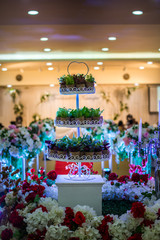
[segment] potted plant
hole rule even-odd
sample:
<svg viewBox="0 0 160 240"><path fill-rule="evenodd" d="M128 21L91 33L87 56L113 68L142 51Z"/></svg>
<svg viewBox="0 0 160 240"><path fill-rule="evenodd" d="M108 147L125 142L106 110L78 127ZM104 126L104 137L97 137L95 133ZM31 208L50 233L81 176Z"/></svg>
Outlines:
<svg viewBox="0 0 160 240"><path fill-rule="evenodd" d="M96 140L94 142L94 154L97 155L101 156L102 154L102 146L101 142L100 142Z"/></svg>
<svg viewBox="0 0 160 240"><path fill-rule="evenodd" d="M74 81L74 80L73 76L69 75L67 75L66 78L66 86L67 88L71 88L75 86Z"/></svg>
<svg viewBox="0 0 160 240"><path fill-rule="evenodd" d="M105 140L103 141L102 152L103 154L107 154L107 156L110 152L109 150L110 146L109 143Z"/></svg>
<svg viewBox="0 0 160 240"><path fill-rule="evenodd" d="M66 121L69 120L69 114L68 109L64 108L59 108L58 112L57 113L57 117L58 117L57 121L58 119L62 121Z"/></svg>
<svg viewBox="0 0 160 240"><path fill-rule="evenodd" d="M89 74L88 76L87 74L85 81L86 79L86 87L94 87L95 80L93 76L91 75L93 74Z"/></svg>
<svg viewBox="0 0 160 240"><path fill-rule="evenodd" d="M99 107L98 109L93 109L92 107L91 111L92 119L95 120L99 121L102 113L104 110L101 111Z"/></svg>
<svg viewBox="0 0 160 240"><path fill-rule="evenodd" d="M92 114L90 110L88 108L84 107L83 106L82 113L83 115L85 120L91 121L92 119Z"/></svg>
<svg viewBox="0 0 160 240"><path fill-rule="evenodd" d="M85 86L85 81L86 83L84 74L76 74L78 75L74 75L74 80L77 88L81 88L79 87L84 88Z"/></svg>
<svg viewBox="0 0 160 240"><path fill-rule="evenodd" d="M69 143L69 148L68 146L69 152L71 155L72 156L80 156L80 144L81 138L77 138L73 137Z"/></svg>
<svg viewBox="0 0 160 240"><path fill-rule="evenodd" d="M75 109L75 120L80 124L84 119L83 113L81 109L77 109L76 111Z"/></svg>
<svg viewBox="0 0 160 240"><path fill-rule="evenodd" d="M66 78L64 74L63 76L58 79L59 80L60 88L65 88L66 86Z"/></svg>
<svg viewBox="0 0 160 240"><path fill-rule="evenodd" d="M58 155L62 155L67 156L68 144L69 140L68 137L64 137L61 139L57 140L56 144L57 150Z"/></svg>
<svg viewBox="0 0 160 240"><path fill-rule="evenodd" d="M52 142L51 142L48 147L49 151L49 155L52 154L50 155L55 154L57 153L57 148L56 144L57 140L56 140Z"/></svg>
<svg viewBox="0 0 160 240"><path fill-rule="evenodd" d="M91 136L86 135L86 137L85 135L82 139L82 145L83 147L82 149L81 147L81 152L83 148L83 150L83 153L85 153L85 155L91 159L93 158L94 152L94 144L92 139Z"/></svg>

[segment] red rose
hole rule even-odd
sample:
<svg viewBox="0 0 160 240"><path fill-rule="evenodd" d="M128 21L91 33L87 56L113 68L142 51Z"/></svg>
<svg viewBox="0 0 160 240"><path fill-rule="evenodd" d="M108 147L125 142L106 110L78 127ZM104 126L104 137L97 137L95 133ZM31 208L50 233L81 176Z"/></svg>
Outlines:
<svg viewBox="0 0 160 240"><path fill-rule="evenodd" d="M143 218L144 216L145 211L145 207L144 207L143 203L139 202L136 202L132 204L131 213L132 213L134 218Z"/></svg>
<svg viewBox="0 0 160 240"><path fill-rule="evenodd" d="M135 233L135 234L128 238L127 240L142 240L142 237L140 233Z"/></svg>
<svg viewBox="0 0 160 240"><path fill-rule="evenodd" d="M17 204L15 208L16 210L18 209L22 210L21 209L25 208L24 204L22 202L21 204Z"/></svg>
<svg viewBox="0 0 160 240"><path fill-rule="evenodd" d="M160 208L159 208L157 213L158 217L159 219L160 217Z"/></svg>
<svg viewBox="0 0 160 240"><path fill-rule="evenodd" d="M4 240L10 240L13 236L13 231L11 229L7 229L7 228L1 232L1 239Z"/></svg>
<svg viewBox="0 0 160 240"><path fill-rule="evenodd" d="M78 211L75 216L74 221L77 225L82 226L82 222L83 224L85 222L85 218L82 212Z"/></svg>
<svg viewBox="0 0 160 240"><path fill-rule="evenodd" d="M143 219L145 220L141 223L145 225L143 226L149 226L151 229L152 225L153 224L155 223L151 220Z"/></svg>
<svg viewBox="0 0 160 240"><path fill-rule="evenodd" d="M47 177L48 175L48 179L55 180L57 178L57 174L54 170L50 170L52 171L48 172Z"/></svg>
<svg viewBox="0 0 160 240"><path fill-rule="evenodd" d="M22 228L24 224L23 217L19 216L19 214L15 209L11 214L9 218L9 220L12 224L14 227L18 228Z"/></svg>
<svg viewBox="0 0 160 240"><path fill-rule="evenodd" d="M31 179L36 181L37 179L38 181L38 175L33 175L32 174Z"/></svg>
<svg viewBox="0 0 160 240"><path fill-rule="evenodd" d="M73 209L69 207L66 207L65 212L65 217L63 222L62 225L64 225L68 227L69 227L70 230L72 230L73 223L74 215Z"/></svg>
<svg viewBox="0 0 160 240"><path fill-rule="evenodd" d="M132 176L131 180L135 182L139 182L140 180L140 174L136 173L133 173Z"/></svg>
<svg viewBox="0 0 160 240"><path fill-rule="evenodd" d="M140 176L141 179L146 185L148 181L148 177L149 175L148 174L144 174Z"/></svg>
<svg viewBox="0 0 160 240"><path fill-rule="evenodd" d="M118 182L126 183L130 178L128 175L125 175L121 176L118 180Z"/></svg>
<svg viewBox="0 0 160 240"><path fill-rule="evenodd" d="M29 234L27 240L44 240L45 239L46 229L46 228L42 231L41 231L37 229L36 232L36 233Z"/></svg>
<svg viewBox="0 0 160 240"><path fill-rule="evenodd" d="M110 173L109 176L108 180L110 181L111 180L117 180L118 176L116 173Z"/></svg>
<svg viewBox="0 0 160 240"><path fill-rule="evenodd" d="M30 211L30 213L32 213L36 211L36 209L41 208L42 210L42 212L48 212L47 208L42 205L39 206Z"/></svg>
<svg viewBox="0 0 160 240"><path fill-rule="evenodd" d="M108 229L109 231L108 223L110 223L108 222L113 223L113 217L110 217L110 215L106 215L101 222L101 223L98 228L99 232L101 235L103 240L111 240L111 235L110 237L109 232Z"/></svg>
<svg viewBox="0 0 160 240"><path fill-rule="evenodd" d="M30 170L32 174L35 172L35 169L31 168L33 169Z"/></svg>

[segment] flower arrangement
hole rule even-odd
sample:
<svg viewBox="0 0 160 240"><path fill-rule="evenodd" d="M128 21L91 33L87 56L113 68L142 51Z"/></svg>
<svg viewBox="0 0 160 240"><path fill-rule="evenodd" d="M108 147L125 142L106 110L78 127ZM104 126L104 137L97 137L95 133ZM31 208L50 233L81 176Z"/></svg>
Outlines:
<svg viewBox="0 0 160 240"><path fill-rule="evenodd" d="M16 187L16 193L12 190L1 198L0 201L3 206L1 209L0 228L0 234L1 240L20 240L22 239L27 240L31 239L54 240L58 240L62 239L69 240L109 240L113 239L122 240L147 240L150 238L154 240L159 240L160 236L160 200L154 201L148 206L141 202L134 202L132 205L131 210L119 217L116 215L97 216L94 210L88 206L82 206L78 205L73 208L58 206L58 202L49 197L45 197L45 187L40 184L32 184L25 181L20 183L20 181Z"/></svg>
<svg viewBox="0 0 160 240"><path fill-rule="evenodd" d="M127 175L120 176L120 177L115 173L111 173L102 188L102 191L103 199L112 200L128 200L133 202L136 201L141 201L146 203L146 204L151 200L152 202L156 200L155 192L154 187L154 181L153 177L149 178L148 174L143 174L133 173L131 178Z"/></svg>
<svg viewBox="0 0 160 240"><path fill-rule="evenodd" d="M83 88L94 87L95 80L93 76L91 75L93 74L87 75L85 78L85 75L81 74L75 74L77 75L73 74L75 75L64 75L57 80L59 80L60 88L65 88L74 87L81 88L79 87Z"/></svg>
<svg viewBox="0 0 160 240"><path fill-rule="evenodd" d="M51 140L49 139L53 140L54 138L54 123L53 119L47 118L45 119L40 120L36 122L34 122L34 121L30 123L29 127L31 127L33 133L38 135L43 145L46 139L47 140Z"/></svg>
<svg viewBox="0 0 160 240"><path fill-rule="evenodd" d="M59 111L58 109L57 114L56 121L61 120L59 121L64 121L68 120L72 122L73 121L77 120L80 121L87 120L92 121L90 120L95 120L99 121L102 113L103 111L100 110L100 108L96 109L91 108L91 109L86 108L88 107L84 107L81 109L73 109L59 108Z"/></svg>
<svg viewBox="0 0 160 240"><path fill-rule="evenodd" d="M35 157L37 153L39 153L42 145L40 140L38 136L32 132L32 130L29 126L29 128L22 127L18 128L14 125L10 125L9 128L10 129L5 128L1 129L0 132L0 150L2 153L2 157L7 158L10 156L17 158L23 157L27 159L31 159Z"/></svg>
<svg viewBox="0 0 160 240"><path fill-rule="evenodd" d="M70 138L65 136L62 139L56 140L50 143L48 148L49 156L56 155L54 154L62 155L67 158L73 156L77 155L76 156L84 158L84 156L91 158L91 159L96 155L102 156L104 154L108 154L109 156L109 144L105 141L106 142L101 142L97 140L93 140L90 136L87 135L82 137L77 138L73 137L71 140Z"/></svg>

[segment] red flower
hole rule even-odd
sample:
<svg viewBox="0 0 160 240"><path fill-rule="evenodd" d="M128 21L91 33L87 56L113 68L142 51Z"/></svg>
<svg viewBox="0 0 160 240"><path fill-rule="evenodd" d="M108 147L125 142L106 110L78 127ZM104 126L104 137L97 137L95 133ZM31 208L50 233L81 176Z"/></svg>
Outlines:
<svg viewBox="0 0 160 240"><path fill-rule="evenodd" d="M134 198L136 199L136 200L140 198L136 195L135 196Z"/></svg>
<svg viewBox="0 0 160 240"><path fill-rule="evenodd" d="M111 182L111 185L114 185L114 182Z"/></svg>
<svg viewBox="0 0 160 240"><path fill-rule="evenodd" d="M135 234L128 238L127 240L142 240L142 237L140 233L135 233Z"/></svg>
<svg viewBox="0 0 160 240"><path fill-rule="evenodd" d="M48 179L55 180L57 178L57 174L54 170L50 170L52 171L48 172L47 177L48 175Z"/></svg>
<svg viewBox="0 0 160 240"><path fill-rule="evenodd" d="M158 217L159 219L160 217L160 208L159 208L157 213Z"/></svg>
<svg viewBox="0 0 160 240"><path fill-rule="evenodd" d="M35 201L34 200L37 194L36 192L31 192L25 199L27 203L31 201Z"/></svg>
<svg viewBox="0 0 160 240"><path fill-rule="evenodd" d="M118 180L118 182L126 183L128 179L129 181L130 177L127 175L122 175Z"/></svg>
<svg viewBox="0 0 160 240"><path fill-rule="evenodd" d="M10 240L13 236L13 231L11 229L7 229L7 228L1 232L1 239L4 240Z"/></svg>
<svg viewBox="0 0 160 240"><path fill-rule="evenodd" d="M42 212L48 212L47 208L42 205L39 206L30 211L30 213L34 213L33 212L37 210L35 209L41 208L42 210Z"/></svg>
<svg viewBox="0 0 160 240"><path fill-rule="evenodd" d="M43 172L45 171L41 170L40 171L40 175L43 175Z"/></svg>
<svg viewBox="0 0 160 240"><path fill-rule="evenodd" d="M67 228L68 226L71 231L73 226L74 213L72 208L68 207L66 207L65 211L65 215L64 222L61 224L67 226Z"/></svg>
<svg viewBox="0 0 160 240"><path fill-rule="evenodd" d="M19 216L18 212L15 210L11 213L11 214L9 218L9 220L12 224L14 227L18 228L22 228L24 224L23 217Z"/></svg>
<svg viewBox="0 0 160 240"><path fill-rule="evenodd" d="M103 240L111 240L111 236L109 234L108 228L109 229L108 225L109 221L111 223L113 223L113 218L109 216L111 215L106 215L102 221L98 228L99 232L101 235Z"/></svg>
<svg viewBox="0 0 160 240"><path fill-rule="evenodd" d="M116 173L110 173L109 176L108 180L110 181L111 180L117 180L118 176Z"/></svg>
<svg viewBox="0 0 160 240"><path fill-rule="evenodd" d="M75 216L74 221L77 225L82 226L82 225L85 221L86 220L83 214L81 213L83 212L78 211Z"/></svg>
<svg viewBox="0 0 160 240"><path fill-rule="evenodd" d="M38 179L38 175L33 175L32 174L31 179L37 181Z"/></svg>
<svg viewBox="0 0 160 240"><path fill-rule="evenodd" d="M140 180L140 174L136 173L133 173L132 176L131 180L135 182L139 182Z"/></svg>
<svg viewBox="0 0 160 240"><path fill-rule="evenodd" d="M32 174L35 172L35 169L31 168L33 169L30 170Z"/></svg>
<svg viewBox="0 0 160 240"><path fill-rule="evenodd" d="M28 235L28 239L26 240L44 240L45 239L46 229L45 229L42 231L41 231L37 229L36 232L37 233L30 234Z"/></svg>
<svg viewBox="0 0 160 240"><path fill-rule="evenodd" d="M148 177L149 175L148 174L144 174L140 176L140 177L143 182L145 182L146 185L148 181Z"/></svg>
<svg viewBox="0 0 160 240"><path fill-rule="evenodd" d="M15 208L15 210L20 209L26 208L25 207L23 203L20 204L17 204Z"/></svg>
<svg viewBox="0 0 160 240"><path fill-rule="evenodd" d="M149 226L151 229L152 225L153 224L155 223L151 220L143 219L145 220L141 223L145 225L143 226Z"/></svg>
<svg viewBox="0 0 160 240"><path fill-rule="evenodd" d="M139 202L136 202L132 204L131 213L132 213L134 218L143 218L144 216L145 211L145 207L144 207L143 203Z"/></svg>
<svg viewBox="0 0 160 240"><path fill-rule="evenodd" d="M80 240L79 237L72 237L70 238L68 239L70 240Z"/></svg>
<svg viewBox="0 0 160 240"><path fill-rule="evenodd" d="M0 199L0 204L5 203L5 199L6 195L3 195Z"/></svg>

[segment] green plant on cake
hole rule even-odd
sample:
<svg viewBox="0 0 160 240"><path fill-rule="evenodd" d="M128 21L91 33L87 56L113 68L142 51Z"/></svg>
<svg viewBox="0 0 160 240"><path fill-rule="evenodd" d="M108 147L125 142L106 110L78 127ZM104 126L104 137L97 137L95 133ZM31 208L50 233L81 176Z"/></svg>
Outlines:
<svg viewBox="0 0 160 240"><path fill-rule="evenodd" d="M91 110L85 107L82 108L83 115L85 119L91 119L92 118L92 114Z"/></svg>
<svg viewBox="0 0 160 240"><path fill-rule="evenodd" d="M100 110L100 108L96 109L93 109L92 107L91 111L93 120L95 119L95 120L99 119L104 110Z"/></svg>
<svg viewBox="0 0 160 240"><path fill-rule="evenodd" d="M66 80L66 85L69 86L74 86L74 77L70 75L68 75L67 74L66 78L65 82Z"/></svg>
<svg viewBox="0 0 160 240"><path fill-rule="evenodd" d="M69 139L66 135L64 138L63 136L63 138L56 141L57 152L58 150L60 155L61 152L67 152L70 140Z"/></svg>
<svg viewBox="0 0 160 240"><path fill-rule="evenodd" d="M93 74L89 74L90 75L87 75L85 80L87 81L85 82L95 83L95 78L91 75Z"/></svg>
<svg viewBox="0 0 160 240"><path fill-rule="evenodd" d="M59 117L60 118L65 119L69 117L69 114L68 109L64 108L59 108L59 110L57 112L57 121Z"/></svg>

